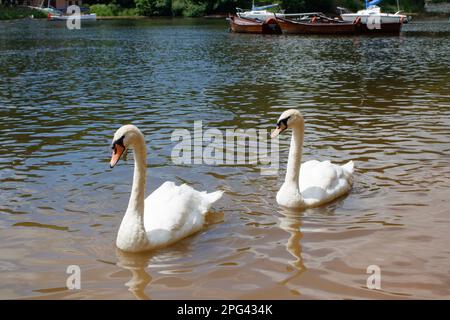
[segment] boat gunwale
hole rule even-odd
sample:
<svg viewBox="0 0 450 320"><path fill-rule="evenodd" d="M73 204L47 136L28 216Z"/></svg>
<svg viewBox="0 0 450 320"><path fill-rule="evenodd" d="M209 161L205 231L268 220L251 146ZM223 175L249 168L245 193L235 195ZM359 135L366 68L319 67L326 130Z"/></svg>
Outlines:
<svg viewBox="0 0 450 320"><path fill-rule="evenodd" d="M248 22L259 25L262 25L266 22L261 20L244 17L236 16L230 16L228 17L232 22L233 23L241 25L249 25L247 24L240 24L234 20L238 19L243 20L246 22Z"/></svg>
<svg viewBox="0 0 450 320"><path fill-rule="evenodd" d="M353 20L353 22L341 20L335 20L331 18L325 17L330 22L326 23L320 22L303 22L285 18L275 16L276 19L284 22L291 23L299 25L308 26L323 26L344 25L357 25ZM318 16L321 17L322 19L322 16Z"/></svg>

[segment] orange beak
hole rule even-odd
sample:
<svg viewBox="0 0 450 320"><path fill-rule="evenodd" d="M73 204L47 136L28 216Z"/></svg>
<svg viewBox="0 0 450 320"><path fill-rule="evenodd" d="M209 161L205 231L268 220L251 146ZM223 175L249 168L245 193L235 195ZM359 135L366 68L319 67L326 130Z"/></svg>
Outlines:
<svg viewBox="0 0 450 320"><path fill-rule="evenodd" d="M276 129L272 131L271 136L271 138L275 138L276 137L288 128L282 124L278 125L277 125Z"/></svg>
<svg viewBox="0 0 450 320"><path fill-rule="evenodd" d="M272 131L271 136L271 138L275 138L276 137L282 132L281 128L277 127L276 129Z"/></svg>
<svg viewBox="0 0 450 320"><path fill-rule="evenodd" d="M121 157L125 150L125 148L118 144L115 144L113 149L110 163L110 167L113 168L117 163Z"/></svg>

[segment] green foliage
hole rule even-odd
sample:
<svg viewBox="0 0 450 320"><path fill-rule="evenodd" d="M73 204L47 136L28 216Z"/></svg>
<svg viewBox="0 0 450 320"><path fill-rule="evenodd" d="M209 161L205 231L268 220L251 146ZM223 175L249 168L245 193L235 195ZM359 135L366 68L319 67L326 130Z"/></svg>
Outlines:
<svg viewBox="0 0 450 320"><path fill-rule="evenodd" d="M82 8L83 7L88 7L92 5L105 4L105 5L109 4L113 4L118 6L123 9L124 8L135 8L135 0L83 0Z"/></svg>
<svg viewBox="0 0 450 320"><path fill-rule="evenodd" d="M90 6L90 11L100 16L132 16L136 15L153 16L181 16L194 17L219 13L223 14L230 13L234 13L236 7L247 9L251 8L252 0L83 0L83 6ZM344 7L354 11L358 10L364 7L365 0L260 0L256 0L255 5L261 5L275 3L279 3L287 13L300 12L320 11L326 13L336 12L336 6ZM36 17L43 17L42 12L23 7L0 7L0 19L9 19L26 17L32 14ZM424 0L399 0L401 9L407 12L414 12L423 11ZM380 5L385 12L393 12L397 11L396 0L384 0ZM435 0L436 3L442 0Z"/></svg>
<svg viewBox="0 0 450 320"><path fill-rule="evenodd" d="M183 0L173 0L172 5L172 15L175 16L182 16L185 6L185 1Z"/></svg>
<svg viewBox="0 0 450 320"><path fill-rule="evenodd" d="M323 0L319 1L313 0L281 0L282 7L288 12L300 12L319 11L327 13L334 12L337 6L344 7L353 11L361 9L365 7L365 0ZM399 0L400 8L401 9L407 12L415 12L422 11L424 6L424 0ZM385 0L379 4L383 11L388 12L397 12L397 0Z"/></svg>
<svg viewBox="0 0 450 320"><path fill-rule="evenodd" d="M118 11L118 6L114 4L94 4L90 6L90 12L93 13L97 14L99 16L116 16Z"/></svg>
<svg viewBox="0 0 450 320"><path fill-rule="evenodd" d="M137 16L138 14L138 12L136 8L123 8L119 11L118 16Z"/></svg>
<svg viewBox="0 0 450 320"><path fill-rule="evenodd" d="M288 12L311 12L315 11L326 12L335 12L336 7L338 6L347 8L351 10L355 10L361 8L363 1L355 0L323 0L319 1L311 0L281 0L281 6Z"/></svg>
<svg viewBox="0 0 450 320"><path fill-rule="evenodd" d="M30 17L32 14L34 18L45 18L48 16L45 12L38 10L26 7L18 6L7 7L0 5L0 20L21 19L21 18Z"/></svg>
<svg viewBox="0 0 450 320"><path fill-rule="evenodd" d="M197 17L204 16L206 13L206 7L207 7L206 3L201 3L197 4L189 2L188 2L187 6L183 12L183 15L189 17Z"/></svg>
<svg viewBox="0 0 450 320"><path fill-rule="evenodd" d="M134 8L123 8L120 6L115 4L109 3L111 4L94 4L89 7L91 13L95 13L99 16L133 16L137 15L137 10Z"/></svg>
<svg viewBox="0 0 450 320"><path fill-rule="evenodd" d="M136 8L139 15L152 16L168 16L172 15L172 0L135 0Z"/></svg>
<svg viewBox="0 0 450 320"><path fill-rule="evenodd" d="M336 6L343 7L355 12L356 11L361 9L364 7L364 3L363 1L355 0L337 0L336 2L335 0Z"/></svg>
<svg viewBox="0 0 450 320"><path fill-rule="evenodd" d="M237 7L245 9L249 9L252 5L252 1L250 0L213 0L211 1L205 1L207 4L207 13L222 13L235 12L235 8ZM267 1L267 3L281 3L279 2L281 1L277 0L272 1ZM255 4L258 4L261 3L256 0L255 0Z"/></svg>
<svg viewBox="0 0 450 320"><path fill-rule="evenodd" d="M196 17L203 16L207 13L208 3L204 1L200 1L186 0L173 0L172 5L172 14L175 16Z"/></svg>

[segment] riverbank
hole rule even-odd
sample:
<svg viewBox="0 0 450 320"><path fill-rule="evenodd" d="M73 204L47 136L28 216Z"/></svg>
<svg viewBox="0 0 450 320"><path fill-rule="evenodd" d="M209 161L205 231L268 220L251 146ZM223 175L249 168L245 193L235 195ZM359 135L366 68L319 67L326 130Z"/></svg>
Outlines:
<svg viewBox="0 0 450 320"><path fill-rule="evenodd" d="M134 16L97 16L97 20L135 20L144 19L148 19L151 17L143 16L136 16L132 15Z"/></svg>
<svg viewBox="0 0 450 320"><path fill-rule="evenodd" d="M43 12L38 10L23 6L7 7L0 5L0 20L8 20L21 19L29 17L38 18L45 18L48 16Z"/></svg>
<svg viewBox="0 0 450 320"><path fill-rule="evenodd" d="M14 7L5 7L0 4L0 20L13 20L27 18L33 16L33 18L47 18L47 16L44 12L34 9L27 7L20 6ZM413 20L434 20L447 19L449 15L444 13L430 12L413 12L411 13L403 13L408 16L412 16ZM135 20L148 19L155 18L155 16L151 17L139 15L111 15L103 16L97 14L97 20ZM215 14L213 15L206 15L202 18L209 19L225 19L229 14ZM172 18L172 16L157 16L161 18L163 17Z"/></svg>
<svg viewBox="0 0 450 320"><path fill-rule="evenodd" d="M401 13L413 18L413 20L440 20L448 18L448 14L437 13L421 12L414 12L412 13L406 12ZM97 20L129 20L127 19L134 20L141 19L164 18L182 18L184 17L162 16L154 16L150 17L146 16L135 16L137 15L129 16L125 15L121 16L97 16ZM198 18L211 19L217 19L219 20L228 18L228 14L216 14L214 15L207 15ZM327 15L333 15L332 13Z"/></svg>

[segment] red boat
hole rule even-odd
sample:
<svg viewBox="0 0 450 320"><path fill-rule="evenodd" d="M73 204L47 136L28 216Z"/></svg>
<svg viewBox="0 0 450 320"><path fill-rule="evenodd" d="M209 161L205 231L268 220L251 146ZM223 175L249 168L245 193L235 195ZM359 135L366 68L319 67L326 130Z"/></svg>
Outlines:
<svg viewBox="0 0 450 320"><path fill-rule="evenodd" d="M309 19L303 19L298 21L284 18L276 16L276 20L281 28L283 33L290 34L326 34L330 35L337 34L335 35L350 34L357 34L360 29L361 21L358 17L354 22L344 22L346 21L332 19L325 16L320 15L316 15Z"/></svg>
<svg viewBox="0 0 450 320"><path fill-rule="evenodd" d="M246 18L234 16L230 16L228 19L230 23L230 27L232 32L241 33L247 33L270 34L281 34L282 32L280 27L278 24L276 19L272 17L264 21L261 21L256 19Z"/></svg>

